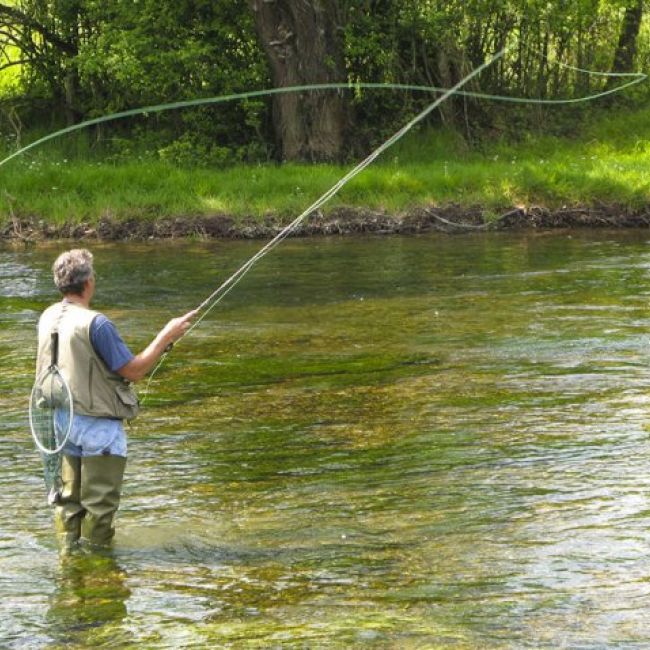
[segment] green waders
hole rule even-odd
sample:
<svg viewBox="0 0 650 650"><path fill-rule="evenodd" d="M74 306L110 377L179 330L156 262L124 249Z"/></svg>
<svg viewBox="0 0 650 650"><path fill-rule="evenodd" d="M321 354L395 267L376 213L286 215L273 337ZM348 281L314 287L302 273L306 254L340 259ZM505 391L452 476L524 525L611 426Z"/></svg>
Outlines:
<svg viewBox="0 0 650 650"><path fill-rule="evenodd" d="M62 455L61 473L62 485L61 495L55 509L55 525L62 548L68 549L79 540L81 532L81 521L84 515L84 510L80 503L81 461L81 457Z"/></svg>
<svg viewBox="0 0 650 650"><path fill-rule="evenodd" d="M64 545L69 547L80 539L96 546L105 546L110 543L114 535L113 519L119 505L122 483L126 461L124 457L112 455L100 455L79 458L64 456L62 464L63 489L61 499L55 510L55 519L60 538Z"/></svg>
<svg viewBox="0 0 650 650"><path fill-rule="evenodd" d="M82 457L81 462L81 479L80 494L81 504L87 513L81 523L81 537L94 545L105 545L109 544L114 535L113 519L119 505L122 483L126 461L126 457L111 455Z"/></svg>

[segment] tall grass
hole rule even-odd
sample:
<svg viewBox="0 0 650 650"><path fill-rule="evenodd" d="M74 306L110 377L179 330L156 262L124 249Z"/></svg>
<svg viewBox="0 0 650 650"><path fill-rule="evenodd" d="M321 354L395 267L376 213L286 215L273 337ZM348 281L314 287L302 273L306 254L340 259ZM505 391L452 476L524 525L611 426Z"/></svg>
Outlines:
<svg viewBox="0 0 650 650"><path fill-rule="evenodd" d="M573 138L529 134L517 142L483 142L480 147L472 147L452 131L424 130L412 133L342 189L326 208L354 206L400 213L420 204L482 206L488 210L535 204L552 208L565 204L605 203L638 208L650 202L650 108L630 113L619 109L585 125ZM149 157L115 162L98 157L88 141L62 142L31 151L0 168L0 220L6 221L12 217L33 217L55 224L86 221L93 223L106 216L117 220L224 214L237 218L263 218L270 213L286 220L302 211L346 173L351 166L285 164L243 165L221 169L183 168Z"/></svg>

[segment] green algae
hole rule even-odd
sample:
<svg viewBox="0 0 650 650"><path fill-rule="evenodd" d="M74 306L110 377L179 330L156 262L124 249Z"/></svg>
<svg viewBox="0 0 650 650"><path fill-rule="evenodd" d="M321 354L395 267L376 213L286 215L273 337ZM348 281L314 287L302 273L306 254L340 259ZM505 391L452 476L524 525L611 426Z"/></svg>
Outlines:
<svg viewBox="0 0 650 650"><path fill-rule="evenodd" d="M4 408L0 524L7 537L0 544L0 613L6 642L43 647L204 648L523 648L641 644L646 637L648 484L646 333L650 325L647 233L574 233L288 241L262 264L172 353L149 388L142 416L129 427L130 455L115 547L110 557L57 558L38 471L20 402L31 386L34 326L40 307L50 300L48 268L56 247L5 252L4 294L2 404ZM113 318L131 346L138 350L167 319L194 306L255 249L254 244L184 243L100 246L96 251L99 277L97 305ZM21 273L35 281L18 295L12 289Z"/></svg>

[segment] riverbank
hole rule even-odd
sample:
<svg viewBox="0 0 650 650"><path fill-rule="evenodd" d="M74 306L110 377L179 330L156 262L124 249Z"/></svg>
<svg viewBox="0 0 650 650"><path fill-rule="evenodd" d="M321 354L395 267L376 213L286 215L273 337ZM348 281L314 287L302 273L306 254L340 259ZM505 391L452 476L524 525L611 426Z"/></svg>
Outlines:
<svg viewBox="0 0 650 650"><path fill-rule="evenodd" d="M471 145L455 131L427 130L413 133L340 189L318 212L309 216L295 231L297 235L362 233L413 233L437 230L454 232L477 229L583 227L647 227L650 223L650 108L632 111L621 108L599 113L570 136L539 133L521 133L516 141L497 133ZM54 146L15 159L3 166L0 196L0 239L26 241L58 238L120 240L179 237L228 238L271 238L316 200L338 184L353 165L243 164L222 168L178 167L156 157L156 151L123 159L93 158L91 149L82 147L80 155L70 156L73 145L65 139Z"/></svg>
<svg viewBox="0 0 650 650"><path fill-rule="evenodd" d="M296 236L341 235L356 233L395 234L415 234L435 231L451 233L494 230L574 228L578 227L601 228L650 228L650 206L644 209L632 210L622 206L608 205L596 206L565 206L555 209L540 206L514 207L499 214L476 207L471 208L449 205L417 208L404 213L395 215L380 211L347 207L338 208L326 214L320 212L310 216L291 233ZM182 238L215 239L269 239L279 233L287 223L278 217L268 216L262 221L253 218L235 219L226 215L177 217L143 221L136 219L121 221L103 217L96 225L91 222L50 224L41 219L14 219L0 230L0 240L30 242L62 239L108 241L129 241Z"/></svg>

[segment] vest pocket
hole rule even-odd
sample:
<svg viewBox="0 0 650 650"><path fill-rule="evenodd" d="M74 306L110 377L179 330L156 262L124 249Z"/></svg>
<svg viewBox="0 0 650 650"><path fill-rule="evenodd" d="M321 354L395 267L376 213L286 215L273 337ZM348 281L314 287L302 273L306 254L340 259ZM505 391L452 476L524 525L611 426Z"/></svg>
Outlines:
<svg viewBox="0 0 650 650"><path fill-rule="evenodd" d="M136 395L129 385L122 383L115 383L115 391L122 408L120 409L126 412L124 417L129 418L133 418L139 413L139 401Z"/></svg>

